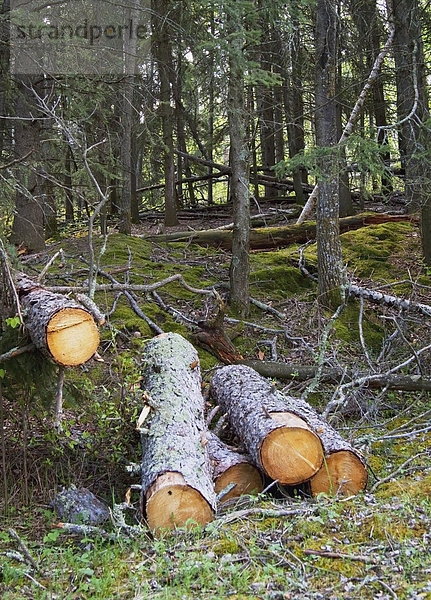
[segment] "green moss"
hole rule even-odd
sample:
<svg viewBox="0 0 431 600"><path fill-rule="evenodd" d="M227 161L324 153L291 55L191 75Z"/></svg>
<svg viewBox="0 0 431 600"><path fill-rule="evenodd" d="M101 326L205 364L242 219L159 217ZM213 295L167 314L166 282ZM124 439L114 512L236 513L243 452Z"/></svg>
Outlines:
<svg viewBox="0 0 431 600"><path fill-rule="evenodd" d="M280 300L300 293L311 288L313 283L308 279L304 277L298 269L285 263L281 265L274 265L270 259L267 264L251 271L250 281L253 291L256 290L265 297L268 297L275 300Z"/></svg>
<svg viewBox="0 0 431 600"><path fill-rule="evenodd" d="M218 556L222 556L226 554L236 554L240 552L240 548L239 544L235 541L231 539L226 538L222 538L217 541L217 543L212 547L212 551Z"/></svg>
<svg viewBox="0 0 431 600"><path fill-rule="evenodd" d="M357 343L360 341L359 326L359 302L352 300L344 309L338 318L334 323L334 328L336 337L344 342L353 343ZM371 311L364 311L362 324L364 339L368 348L379 352L384 334L381 324Z"/></svg>

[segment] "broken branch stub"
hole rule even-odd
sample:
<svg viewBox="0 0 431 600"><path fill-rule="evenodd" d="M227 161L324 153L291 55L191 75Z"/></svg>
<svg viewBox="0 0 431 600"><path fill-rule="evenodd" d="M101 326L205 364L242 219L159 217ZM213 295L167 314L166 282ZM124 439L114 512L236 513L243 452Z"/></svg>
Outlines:
<svg viewBox="0 0 431 600"><path fill-rule="evenodd" d="M216 506L216 498L211 473L211 467L205 441L204 401L201 391L201 377L197 352L190 343L177 333L166 333L153 338L145 348L142 387L146 392L146 401L151 408L145 423L145 431L140 434L143 449L142 462L142 512L152 530L185 526L195 523L203 525L212 520Z"/></svg>

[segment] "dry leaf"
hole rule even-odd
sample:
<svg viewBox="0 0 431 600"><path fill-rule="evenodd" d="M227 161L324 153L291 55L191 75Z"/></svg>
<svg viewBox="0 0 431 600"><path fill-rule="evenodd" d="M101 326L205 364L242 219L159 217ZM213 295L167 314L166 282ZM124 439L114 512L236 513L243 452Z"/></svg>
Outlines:
<svg viewBox="0 0 431 600"><path fill-rule="evenodd" d="M125 497L125 501L128 506L130 506L131 502L131 493L132 491L130 486L126 492Z"/></svg>
<svg viewBox="0 0 431 600"><path fill-rule="evenodd" d="M194 361L190 364L190 368L193 369L194 369L198 366L199 362L200 361L196 360Z"/></svg>
<svg viewBox="0 0 431 600"><path fill-rule="evenodd" d="M258 353L258 358L259 360L263 360L265 356L264 352L260 350Z"/></svg>
<svg viewBox="0 0 431 600"><path fill-rule="evenodd" d="M137 422L136 429L139 430L146 419L151 409L152 408L148 405L145 405L142 410Z"/></svg>

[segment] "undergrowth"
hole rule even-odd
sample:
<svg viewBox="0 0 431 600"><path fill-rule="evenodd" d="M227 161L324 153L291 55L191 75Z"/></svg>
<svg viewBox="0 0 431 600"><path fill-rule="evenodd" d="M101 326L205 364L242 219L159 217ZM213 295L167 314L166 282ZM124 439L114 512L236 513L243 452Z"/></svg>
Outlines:
<svg viewBox="0 0 431 600"><path fill-rule="evenodd" d="M275 486L267 494L220 505L216 520L206 526L153 536L146 528L138 538L130 538L110 523L106 527L112 538L68 536L52 526L57 520L48 504L61 486L85 485L110 505L122 501L128 486L139 481L126 472L126 464L140 461L140 445L135 423L142 406L140 365L146 342L154 333L122 297L102 333L100 352L105 362L94 362L66 373L64 429L60 435L52 430L52 408L56 368L30 354L7 364L2 374L3 465L0 546L0 596L6 600L84 599L281 599L396 598L412 600L431 598L431 556L429 552L431 524L431 442L428 394L352 388L331 422L363 452L371 471L368 491L353 498L286 496L286 491ZM315 284L298 270L298 248L251 254L251 294L286 315L283 320L253 305L248 321L267 329L260 330L245 322L225 322L239 352L250 358L271 358L269 339L276 337L277 360L314 364L319 359L322 326L329 320L317 310ZM349 301L331 330L323 353L326 365L341 365L355 372L383 369L400 362L428 341L428 325L412 314L402 319L394 312ZM351 278L392 286L388 290L429 303L430 289L413 285L430 286L431 277L414 258L419 252L415 226L404 222L369 227L342 235L343 250ZM230 258L223 252L184 244L158 245L116 234L109 238L102 269L115 272L119 282L148 283L181 272L189 285L200 288L216 285L223 296ZM211 299L185 290L180 284L174 283L157 290L165 303L196 324L214 315L215 306ZM177 331L192 341L194 329L155 302L153 295L136 295L141 310L164 331ZM78 259L82 248L76 240L69 248L64 242L65 264L52 266L47 282L66 285L86 277L85 265ZM319 384L307 400L322 409L335 393L333 385ZM204 378L207 382L218 359L197 346ZM2 335L2 352L20 340L21 331L11 328ZM100 291L95 298L102 309L109 314L115 296ZM33 568L9 528L14 528L38 566ZM292 381L287 393L301 395L309 383ZM312 271L315 265L315 245L305 249L307 267ZM138 497L132 498L131 525L138 519ZM423 374L429 373L429 359L425 354L419 363ZM274 382L282 390L287 382Z"/></svg>

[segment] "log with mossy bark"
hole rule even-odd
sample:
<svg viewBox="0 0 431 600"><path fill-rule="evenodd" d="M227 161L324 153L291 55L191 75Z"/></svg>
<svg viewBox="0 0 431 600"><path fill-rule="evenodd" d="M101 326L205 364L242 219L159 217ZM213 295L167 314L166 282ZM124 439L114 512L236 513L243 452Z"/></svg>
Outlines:
<svg viewBox="0 0 431 600"><path fill-rule="evenodd" d="M284 247L297 243L303 243L316 238L316 226L315 222L308 221L303 223L276 227L250 229L250 250ZM190 232L181 232L157 235L141 236L148 240L159 242L173 242L190 241L200 245L221 247L230 251L232 243L232 231L212 229ZM415 217L408 215L390 215L375 213L364 213L339 219L341 233L370 225L403 221L418 221Z"/></svg>
<svg viewBox="0 0 431 600"><path fill-rule="evenodd" d="M177 333L167 333L154 338L145 346L142 376L142 388L150 410L141 434L141 441L143 449L142 462L142 509L150 528L154 530L186 526L190 523L205 524L213 519L216 504L216 500L205 436L206 426L204 419L204 401L201 390L201 377L197 352L190 343Z"/></svg>
<svg viewBox="0 0 431 600"><path fill-rule="evenodd" d="M67 366L76 366L86 363L95 353L99 344L99 332L95 321L89 310L69 297L48 290L24 274L18 274L15 279L16 287L25 316L25 325L32 341L37 348L60 365Z"/></svg>
<svg viewBox="0 0 431 600"><path fill-rule="evenodd" d="M307 481L318 472L323 463L323 448L319 438L306 421L289 409L283 398L274 387L251 368L241 365L226 366L217 371L211 380L211 392L214 399L226 413L233 431L238 436L253 459L269 477L286 485L296 485Z"/></svg>
<svg viewBox="0 0 431 600"><path fill-rule="evenodd" d="M250 457L232 449L224 443L212 431L207 431L205 435L207 442L207 447L213 469L213 477L216 493L221 494L224 490L228 490L221 499L223 501L245 494L258 493L263 490L263 478L261 473Z"/></svg>
<svg viewBox="0 0 431 600"><path fill-rule="evenodd" d="M355 494L366 488L368 478L366 466L360 453L335 430L330 425L320 418L314 409L306 401L282 394L275 389L272 383L260 375L253 369L244 365L226 366L218 371L213 378L212 387L216 399L224 407L228 408L228 415L232 426L237 432L236 421L239 415L233 415L228 405L222 400L226 394L230 395L229 389L234 387L235 401L238 405L248 403L251 397L254 405L265 407L265 411L274 419L282 423L287 419L286 415L291 415L304 420L320 439L324 450L324 459L319 469L308 478L308 484L313 495L321 493L334 494ZM272 477L279 479L280 483L286 483L278 477Z"/></svg>

